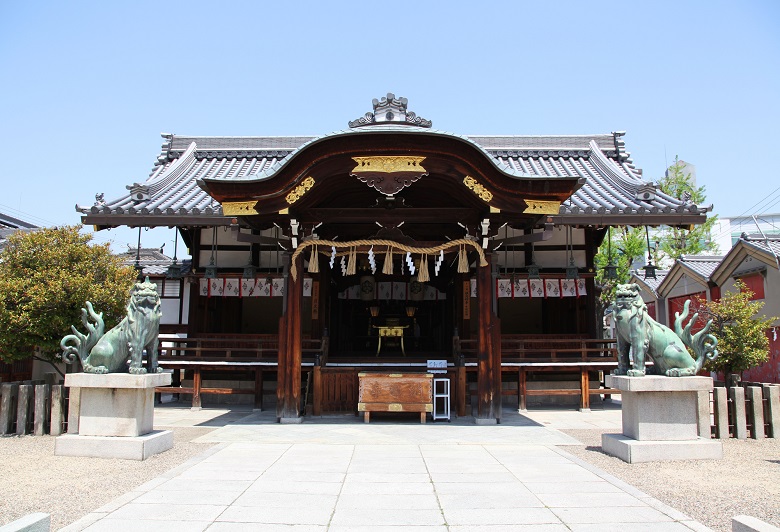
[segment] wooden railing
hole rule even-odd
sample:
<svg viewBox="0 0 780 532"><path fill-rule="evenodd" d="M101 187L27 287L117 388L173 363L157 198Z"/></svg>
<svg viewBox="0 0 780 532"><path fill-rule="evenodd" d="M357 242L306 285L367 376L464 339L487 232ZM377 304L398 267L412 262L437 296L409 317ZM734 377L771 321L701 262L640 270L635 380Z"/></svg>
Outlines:
<svg viewBox="0 0 780 532"><path fill-rule="evenodd" d="M278 335L244 335L238 336L171 338L161 338L160 355L159 360L241 361L278 359ZM317 356L326 357L328 352L328 337L321 339L314 339L306 338L302 339L302 356Z"/></svg>
<svg viewBox="0 0 780 532"><path fill-rule="evenodd" d="M580 396L580 408L587 410L590 406L590 395L604 395L619 394L620 390L614 390L601 386L591 387L591 379L617 366L616 340L610 339L592 339L579 335L501 335L501 373L510 379L516 379L517 390L503 390L504 395L517 395L518 405L521 410L526 409L528 396ZM575 387L546 387L542 389L529 389L528 378L536 374L556 374L578 374L579 385ZM468 371L476 371L477 340L453 337L453 349L456 360L462 361ZM459 395L465 395L465 388Z"/></svg>
<svg viewBox="0 0 780 532"><path fill-rule="evenodd" d="M180 373L174 372L172 387L160 387L155 390L159 393L192 394L192 407L201 407L201 394L237 394L254 395L254 408L263 409L264 375L269 373L276 374L279 352L278 335L211 335L203 337L182 338L174 337L161 338L158 361L162 367L168 369L192 371L192 387L181 387ZM254 388L203 386L203 371L208 372L214 380L216 372L244 373L254 377ZM329 339L325 337L321 339L302 338L302 357L308 365L327 359Z"/></svg>
<svg viewBox="0 0 780 532"><path fill-rule="evenodd" d="M501 335L501 356L502 362L580 362L616 360L616 341L612 339L592 339L576 335L534 336L518 335ZM477 339L460 339L456 336L453 341L454 355L469 358L477 357Z"/></svg>

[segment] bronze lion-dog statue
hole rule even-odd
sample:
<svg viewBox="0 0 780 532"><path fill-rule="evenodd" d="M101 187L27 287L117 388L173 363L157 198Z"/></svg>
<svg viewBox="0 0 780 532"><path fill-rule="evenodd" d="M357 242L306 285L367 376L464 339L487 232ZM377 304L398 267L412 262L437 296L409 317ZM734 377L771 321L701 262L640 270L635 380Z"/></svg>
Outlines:
<svg viewBox="0 0 780 532"><path fill-rule="evenodd" d="M653 361L652 373L674 377L695 375L701 370L706 359L713 360L717 357L717 339L709 333L712 320L708 321L704 328L692 336L691 329L699 317L697 312L683 329L682 325L689 315L690 300L685 302L683 313L675 313L674 331L651 318L647 312L647 307L640 295L640 287L636 284L622 284L617 286L616 295L613 307L617 336L618 366L613 375L644 376L648 370L646 363L649 359ZM633 367L629 369L629 353L633 354ZM689 347L694 356L689 353Z"/></svg>
<svg viewBox="0 0 780 532"><path fill-rule="evenodd" d="M85 373L109 373L128 372L134 374L145 374L148 368L143 367L143 353L146 349L149 372L162 372L157 363L159 326L161 316L160 299L155 284L147 279L143 282L137 282L131 290L130 300L126 308L126 315L119 324L104 334L103 313L95 313L90 302L86 302L86 308L82 308L82 322L87 330L86 335L79 332L75 327L71 327L73 333L64 337L59 345L63 350L62 359L70 364L78 358Z"/></svg>

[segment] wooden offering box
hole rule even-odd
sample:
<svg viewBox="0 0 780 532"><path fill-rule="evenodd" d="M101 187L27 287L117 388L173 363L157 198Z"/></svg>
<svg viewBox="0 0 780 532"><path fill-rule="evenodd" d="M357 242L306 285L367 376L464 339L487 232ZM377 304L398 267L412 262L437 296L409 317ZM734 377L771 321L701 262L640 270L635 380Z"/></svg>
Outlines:
<svg viewBox="0 0 780 532"><path fill-rule="evenodd" d="M432 386L433 374L423 373L413 373L393 374L361 372L359 376L359 387L358 412L364 412L364 421L369 424L370 418L370 412L419 412L421 416L421 423L426 423L426 414L433 411L433 391Z"/></svg>

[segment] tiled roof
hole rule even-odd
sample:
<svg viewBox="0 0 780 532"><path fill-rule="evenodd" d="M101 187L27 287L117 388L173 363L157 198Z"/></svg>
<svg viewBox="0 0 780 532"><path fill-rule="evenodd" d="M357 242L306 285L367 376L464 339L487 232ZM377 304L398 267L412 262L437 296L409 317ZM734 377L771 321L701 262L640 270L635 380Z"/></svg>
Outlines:
<svg viewBox="0 0 780 532"><path fill-rule="evenodd" d="M197 179L235 180L260 179L274 174L305 146L336 136L375 134L385 131L454 137L472 144L489 156L499 170L511 176L527 178L541 177L584 178L586 183L560 208L560 217L599 217L599 223L609 223L609 215L626 215L701 214L710 209L680 201L656 190L652 184L642 181L641 171L634 166L622 139L623 133L561 136L463 136L424 128L410 127L375 126L369 129L350 129L319 137L195 137L164 134L165 142L149 178L144 182L127 186L129 193L110 201L104 201L101 194L94 205L79 205L76 209L86 215L116 216L120 215L143 216L145 224L150 224L150 217L184 215L204 217L222 217L221 206L197 185Z"/></svg>
<svg viewBox="0 0 780 532"><path fill-rule="evenodd" d="M25 232L33 231L39 229L37 226L0 212L0 250L5 247L8 237L13 234L20 231Z"/></svg>
<svg viewBox="0 0 780 532"><path fill-rule="evenodd" d="M670 270L656 269L656 278L644 278L644 274L636 271L631 271L631 281L645 286L653 295L657 296L658 294L657 290L660 284L664 281Z"/></svg>
<svg viewBox="0 0 780 532"><path fill-rule="evenodd" d="M780 237L775 236L766 238L750 236L746 235L740 238L747 244L775 256L780 256Z"/></svg>
<svg viewBox="0 0 780 532"><path fill-rule="evenodd" d="M686 255L677 260L678 262L700 276L705 280L709 280L713 272L720 264L724 256Z"/></svg>
<svg viewBox="0 0 780 532"><path fill-rule="evenodd" d="M142 275L155 276L166 275L169 265L173 264L173 258L169 257L162 253L162 249L152 248L141 248L138 257L138 263L142 270ZM136 262L137 252L137 248L129 248L127 252L119 254L125 264L134 266ZM182 274L188 273L191 268L191 260L178 261L182 266Z"/></svg>
<svg viewBox="0 0 780 532"><path fill-rule="evenodd" d="M0 229L33 229L37 228L37 226L6 214L1 212L0 213Z"/></svg>

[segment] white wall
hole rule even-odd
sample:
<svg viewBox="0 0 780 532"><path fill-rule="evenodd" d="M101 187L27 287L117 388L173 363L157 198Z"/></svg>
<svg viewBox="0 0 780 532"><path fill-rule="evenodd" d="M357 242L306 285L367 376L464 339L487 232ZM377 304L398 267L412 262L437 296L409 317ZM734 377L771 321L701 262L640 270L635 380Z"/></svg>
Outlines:
<svg viewBox="0 0 780 532"><path fill-rule="evenodd" d="M698 280L684 273L666 296L667 299L677 297L683 296L700 292L708 292L708 286L702 283Z"/></svg>

